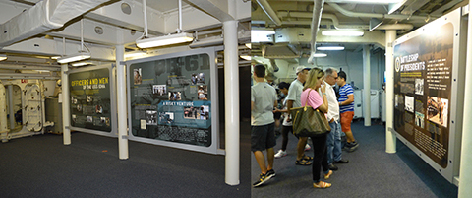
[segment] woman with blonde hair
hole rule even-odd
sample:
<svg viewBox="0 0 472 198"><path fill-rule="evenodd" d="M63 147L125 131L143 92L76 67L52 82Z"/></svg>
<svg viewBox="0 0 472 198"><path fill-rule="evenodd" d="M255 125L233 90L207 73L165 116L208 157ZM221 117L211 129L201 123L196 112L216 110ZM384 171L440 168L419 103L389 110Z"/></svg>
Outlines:
<svg viewBox="0 0 472 198"><path fill-rule="evenodd" d="M321 69L317 68L310 69L310 71L301 96L301 104L310 106L315 109L318 109L324 113L328 112L328 103L325 92L325 87L323 81L324 73ZM314 159L312 167L313 181L313 186L316 188L327 188L331 186L331 184L323 181L322 182L320 176L321 166L324 174L324 179L328 179L333 172L329 170L326 156L326 142L327 134L322 134L324 135L310 137L313 141ZM317 90L321 90L322 96L321 97Z"/></svg>

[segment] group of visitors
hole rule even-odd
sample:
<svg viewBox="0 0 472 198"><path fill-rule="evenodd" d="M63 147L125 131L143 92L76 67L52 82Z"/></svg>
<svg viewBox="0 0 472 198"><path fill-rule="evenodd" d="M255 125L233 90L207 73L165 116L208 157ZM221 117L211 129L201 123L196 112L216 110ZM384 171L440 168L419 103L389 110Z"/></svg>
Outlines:
<svg viewBox="0 0 472 198"><path fill-rule="evenodd" d="M349 161L342 158L341 130L345 134L347 142L344 149L350 152L355 151L359 145L355 139L350 127L354 114L354 99L352 87L346 83L346 73L329 67L324 71L318 68L311 68L300 66L295 69L297 77L290 85L282 81L278 86L281 93L286 96L282 101L282 108L277 108L277 95L275 89L264 81L265 71L265 65L259 64L254 67L254 84L251 95L252 126L251 149L261 169L260 178L252 185L257 188L276 175L273 166L274 160L287 156L288 133L293 133L292 119L290 115L290 109L307 105L324 113L329 123L331 131L320 136L306 137L298 137L297 151L295 165L312 165L313 183L314 188L327 188L332 185L321 180L321 170L326 181L338 168L334 163L348 163ZM282 113L282 145L280 150L274 155L274 147L276 143L274 117L274 113ZM314 150L314 157L305 155L305 151L312 149ZM333 87L336 83L339 87L339 97L337 97ZM312 142L312 148L307 143L308 137ZM263 151L266 151L267 165L264 155Z"/></svg>

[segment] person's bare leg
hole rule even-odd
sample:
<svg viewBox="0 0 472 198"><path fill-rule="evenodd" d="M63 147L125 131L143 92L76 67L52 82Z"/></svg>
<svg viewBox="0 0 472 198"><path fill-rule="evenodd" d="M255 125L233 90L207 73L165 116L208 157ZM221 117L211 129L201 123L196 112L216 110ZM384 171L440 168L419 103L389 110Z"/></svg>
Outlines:
<svg viewBox="0 0 472 198"><path fill-rule="evenodd" d="M301 137L300 136L299 141L297 145L297 159L298 161L302 160L302 156L303 157L305 153L304 151L307 141L308 137Z"/></svg>
<svg viewBox="0 0 472 198"><path fill-rule="evenodd" d="M268 150L267 148L267 159L268 163L267 170L271 170L273 168L274 156L274 150L273 148L269 148Z"/></svg>
<svg viewBox="0 0 472 198"><path fill-rule="evenodd" d="M355 142L355 139L351 130L343 133L347 134L346 135L346 138L348 143Z"/></svg>
<svg viewBox="0 0 472 198"><path fill-rule="evenodd" d="M254 153L256 160L258 163L261 169L261 171L264 175L265 174L267 170L265 164L264 155L262 151L255 151ZM273 157L273 152L272 155Z"/></svg>

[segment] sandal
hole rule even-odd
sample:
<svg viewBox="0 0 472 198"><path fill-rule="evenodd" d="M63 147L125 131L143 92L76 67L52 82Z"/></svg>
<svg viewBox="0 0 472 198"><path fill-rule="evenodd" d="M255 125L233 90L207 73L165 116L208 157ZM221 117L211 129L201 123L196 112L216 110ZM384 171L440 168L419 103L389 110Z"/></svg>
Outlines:
<svg viewBox="0 0 472 198"><path fill-rule="evenodd" d="M321 189L327 188L331 186L331 183L328 183L321 181L320 180L319 184L313 183L314 188L323 188Z"/></svg>
<svg viewBox="0 0 472 198"><path fill-rule="evenodd" d="M324 174L324 179L328 179L330 176L331 174L332 176L333 171L331 170L329 170L328 173Z"/></svg>
<svg viewBox="0 0 472 198"><path fill-rule="evenodd" d="M308 156L304 155L302 158L302 159L307 161L311 161L315 158Z"/></svg>
<svg viewBox="0 0 472 198"><path fill-rule="evenodd" d="M303 160L296 160L296 165L310 165L313 163L305 159L301 159Z"/></svg>

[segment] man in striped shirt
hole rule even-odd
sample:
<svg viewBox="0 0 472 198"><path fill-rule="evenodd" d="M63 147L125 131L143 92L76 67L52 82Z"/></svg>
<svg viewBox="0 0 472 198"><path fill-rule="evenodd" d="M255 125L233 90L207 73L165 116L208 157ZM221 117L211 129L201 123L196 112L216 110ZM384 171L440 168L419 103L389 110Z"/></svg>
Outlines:
<svg viewBox="0 0 472 198"><path fill-rule="evenodd" d="M346 146L348 152L352 152L356 150L359 145L355 139L351 130L351 122L353 118L354 114L354 96L353 89L350 85L346 83L347 75L343 70L338 73L337 85L340 87L339 92L340 97L338 99L340 112L341 130L346 134L347 142Z"/></svg>

